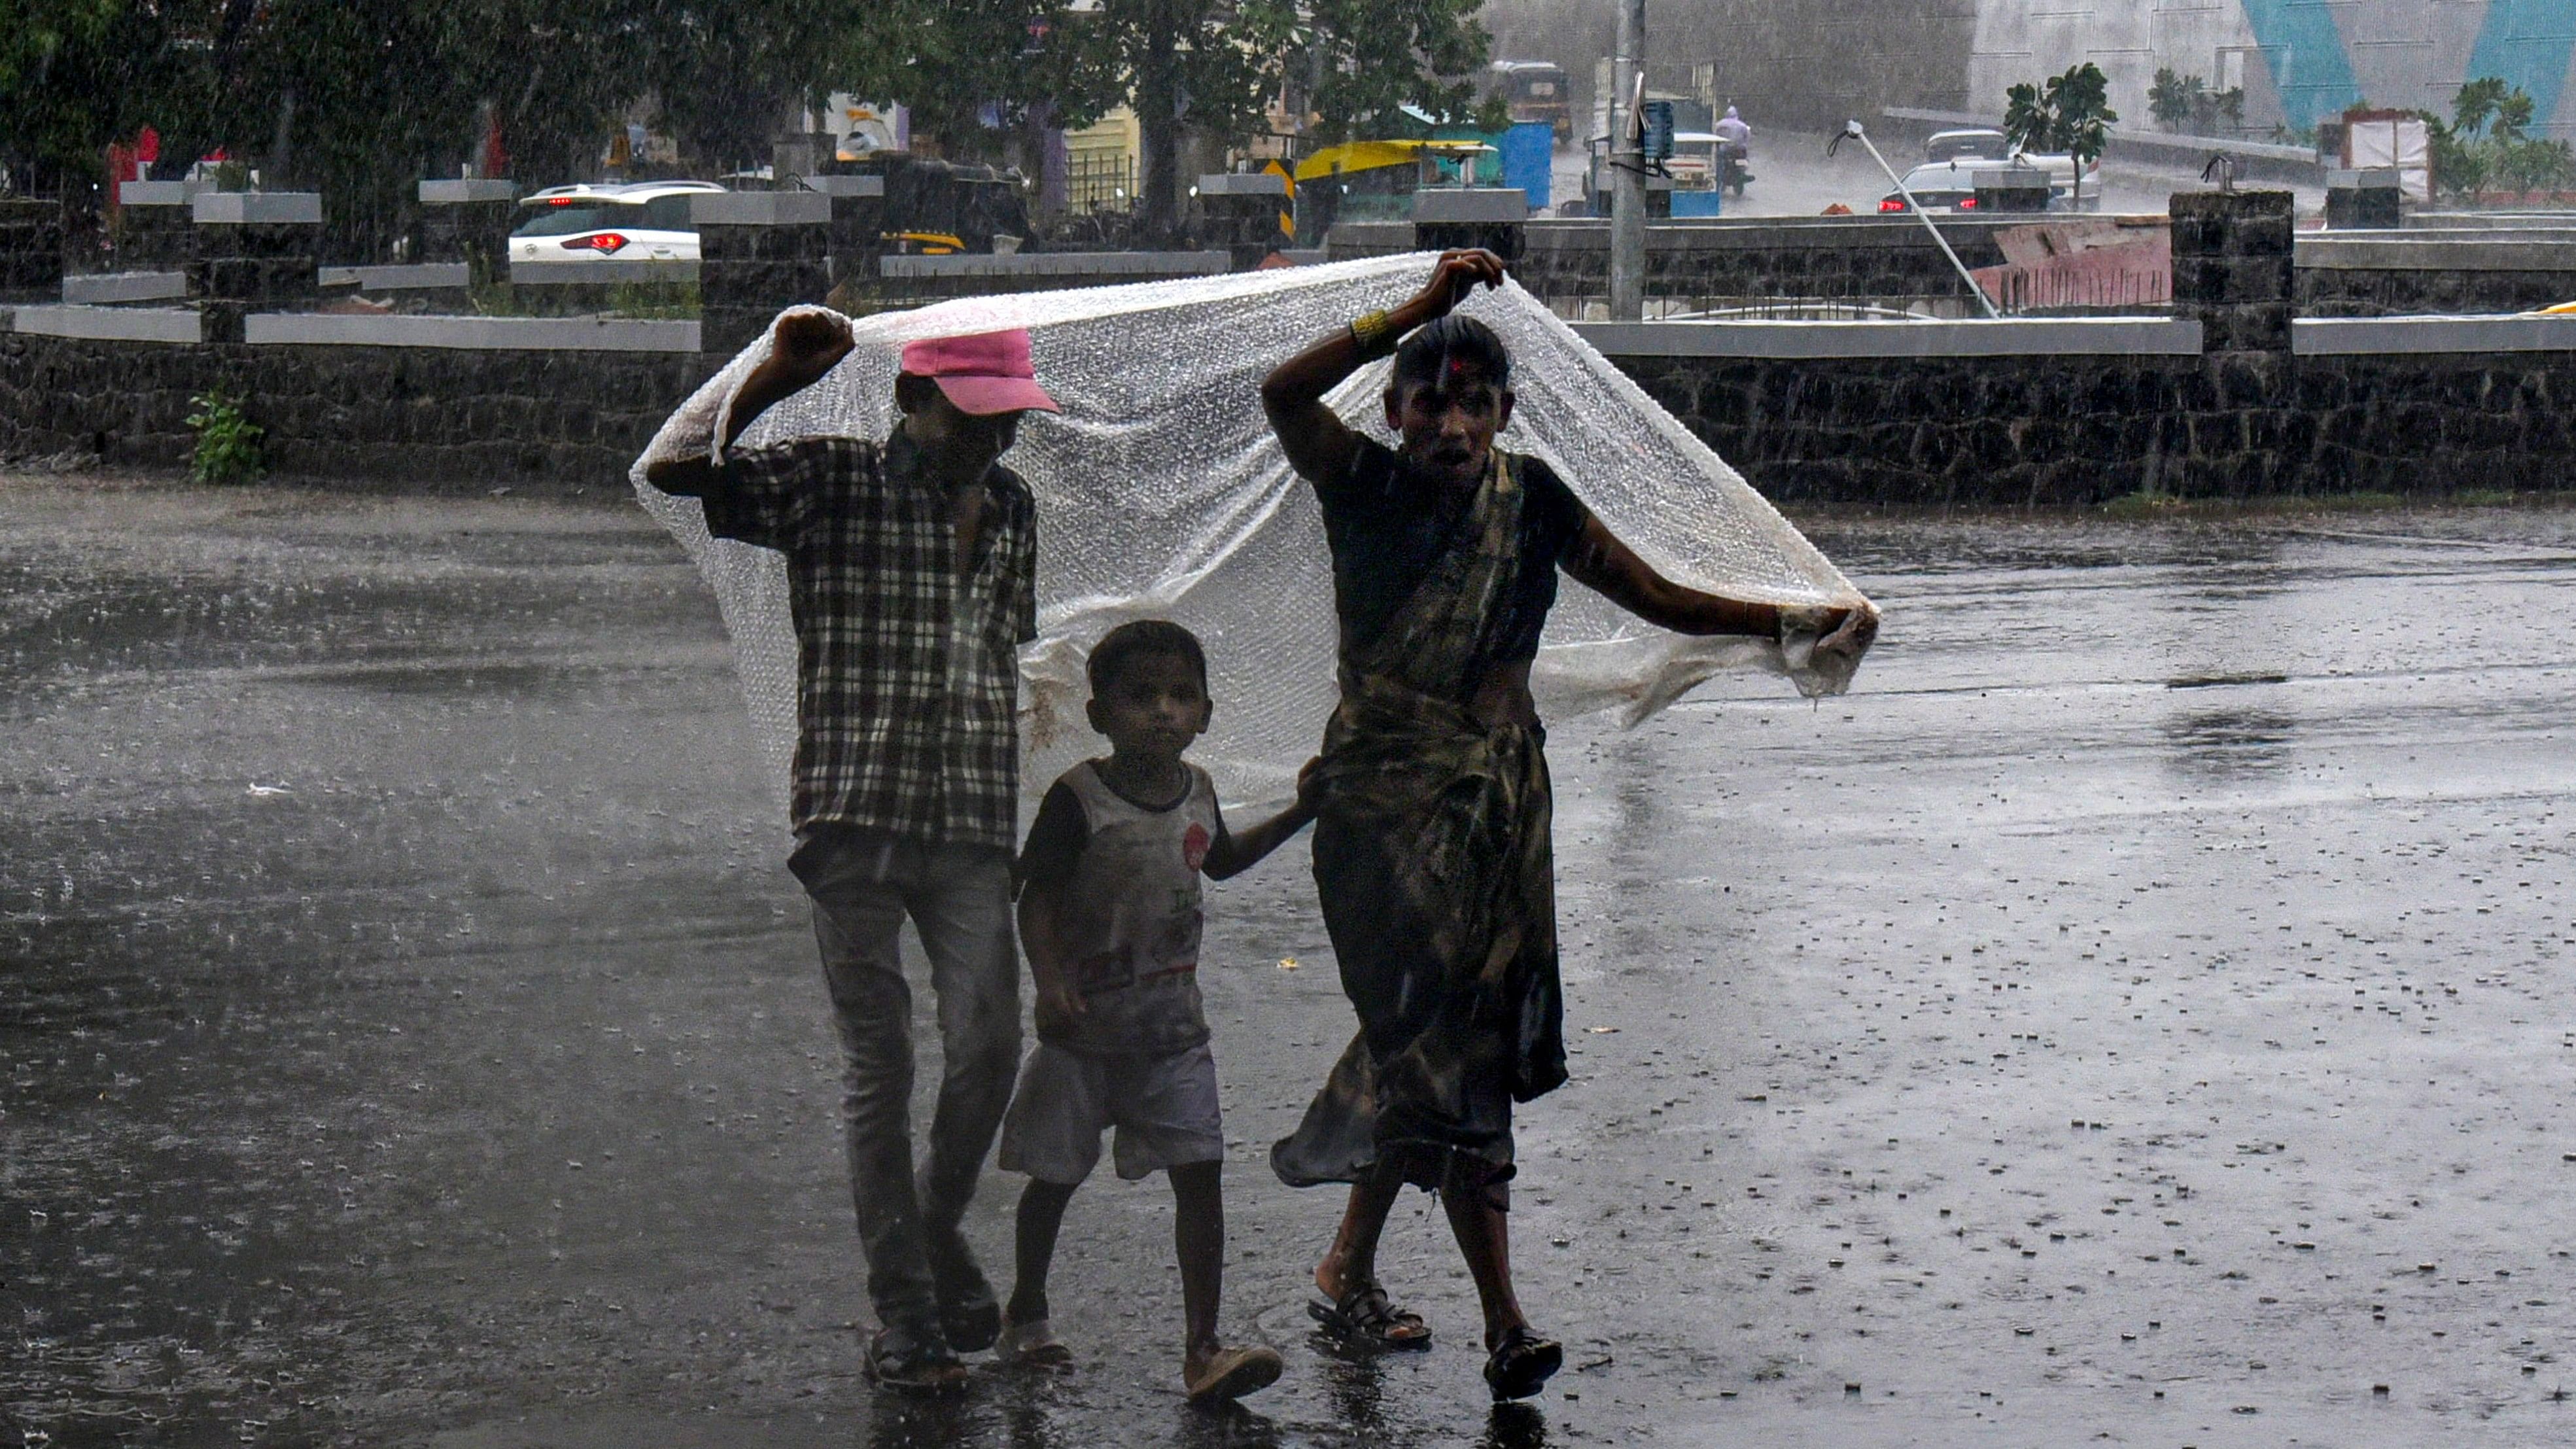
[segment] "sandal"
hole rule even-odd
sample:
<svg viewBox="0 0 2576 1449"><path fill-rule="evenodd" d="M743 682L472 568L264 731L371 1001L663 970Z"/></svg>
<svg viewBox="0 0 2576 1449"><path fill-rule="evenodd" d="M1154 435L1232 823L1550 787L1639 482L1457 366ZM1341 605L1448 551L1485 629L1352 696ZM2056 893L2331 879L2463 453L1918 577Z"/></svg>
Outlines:
<svg viewBox="0 0 2576 1449"><path fill-rule="evenodd" d="M1005 1312L996 1349L997 1356L1004 1362L1037 1369L1056 1369L1069 1366L1074 1359L1070 1349L1052 1333L1048 1320L1041 1318L1025 1323L1016 1322Z"/></svg>
<svg viewBox="0 0 2576 1449"><path fill-rule="evenodd" d="M1331 1305L1320 1299L1309 1300L1306 1311L1326 1332L1342 1342L1392 1350L1428 1349L1431 1335L1423 1318L1412 1310L1393 1307L1383 1286L1371 1278L1358 1283Z"/></svg>
<svg viewBox="0 0 2576 1449"><path fill-rule="evenodd" d="M1184 1378L1188 1401L1195 1406L1206 1407L1227 1403L1269 1386L1279 1378L1284 1366L1281 1356L1269 1347L1219 1348L1194 1367L1185 1360Z"/></svg>
<svg viewBox="0 0 2576 1449"><path fill-rule="evenodd" d="M915 1393L948 1393L961 1391L967 1386L968 1372L937 1334L902 1325L890 1325L878 1331L867 1344L861 1365L868 1379L885 1387Z"/></svg>
<svg viewBox="0 0 2576 1449"><path fill-rule="evenodd" d="M1561 1367L1563 1354L1560 1343L1540 1337L1526 1326L1517 1325L1507 1330L1498 1344L1490 1352L1483 1371L1496 1403L1531 1397Z"/></svg>

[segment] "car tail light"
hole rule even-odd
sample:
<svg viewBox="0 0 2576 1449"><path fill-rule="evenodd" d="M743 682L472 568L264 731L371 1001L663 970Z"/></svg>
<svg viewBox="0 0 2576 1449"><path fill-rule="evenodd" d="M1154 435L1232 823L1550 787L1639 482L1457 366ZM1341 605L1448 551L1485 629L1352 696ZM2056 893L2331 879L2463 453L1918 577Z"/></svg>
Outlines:
<svg viewBox="0 0 2576 1449"><path fill-rule="evenodd" d="M614 232L603 232L570 240L562 244L568 250L590 249L605 255L612 255L628 244L628 239L622 235Z"/></svg>
<svg viewBox="0 0 2576 1449"><path fill-rule="evenodd" d="M1878 209L1882 213L1896 213L1903 212L1908 209L1905 202L1901 197L1891 196L1882 199Z"/></svg>
<svg viewBox="0 0 2576 1449"><path fill-rule="evenodd" d="M1962 197L1958 204L1960 209L1974 209L1977 205L1977 199L1973 196Z"/></svg>

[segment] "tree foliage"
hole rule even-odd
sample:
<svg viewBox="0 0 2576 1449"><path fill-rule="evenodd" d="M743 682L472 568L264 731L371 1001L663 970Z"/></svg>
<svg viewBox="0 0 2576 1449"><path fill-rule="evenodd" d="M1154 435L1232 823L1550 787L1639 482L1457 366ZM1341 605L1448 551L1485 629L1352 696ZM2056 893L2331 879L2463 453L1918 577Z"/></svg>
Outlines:
<svg viewBox="0 0 2576 1449"><path fill-rule="evenodd" d="M2491 189L2518 193L2562 189L2576 182L2576 158L2567 142L2530 136L2536 108L2532 96L2494 76L2470 80L2455 94L2452 118L2447 121L2435 113L2423 112L2435 179L2443 190L2467 197Z"/></svg>
<svg viewBox="0 0 2576 1449"><path fill-rule="evenodd" d="M2106 149L2109 124L2120 119L2108 103L2108 77L2089 60L2039 85L2018 83L2007 90L2004 129L2007 139L2020 149L2035 153L2068 155L2074 162L2074 200L2080 204L2083 170Z"/></svg>
<svg viewBox="0 0 2576 1449"><path fill-rule="evenodd" d="M791 109L839 89L912 107L917 127L961 154L998 153L1033 123L1081 126L1121 105L1134 106L1146 137L1157 215L1171 216L1183 135L1236 144L1265 129L1267 107L1286 89L1305 96L1328 139L1358 132L1404 103L1450 118L1471 114L1489 39L1474 18L1479 0L1101 0L1077 9L1053 0L421 0L13 0L11 23L0 27L0 162L98 177L107 145L152 125L164 139L165 170L220 149L261 169L263 184L319 187L332 209L394 208L420 176L453 175L495 125L518 178L545 185L586 173L616 116L647 96L693 166L757 162Z"/></svg>
<svg viewBox="0 0 2576 1449"><path fill-rule="evenodd" d="M1490 54L1491 36L1476 19L1482 0L1312 0L1304 6L1278 5L1294 51L1288 62L1307 83L1310 104L1317 117L1317 139L1335 141L1351 138L1373 122L1408 104L1448 121L1477 121L1490 129L1502 128L1501 101L1479 101L1476 77Z"/></svg>
<svg viewBox="0 0 2576 1449"><path fill-rule="evenodd" d="M2241 126L2245 96L2241 86L2222 91L2211 89L2199 74L2179 74L2169 67L2160 67L2155 73L2148 94L2151 117L2170 130L2188 130L2201 134L2213 133L2223 126L2231 128Z"/></svg>

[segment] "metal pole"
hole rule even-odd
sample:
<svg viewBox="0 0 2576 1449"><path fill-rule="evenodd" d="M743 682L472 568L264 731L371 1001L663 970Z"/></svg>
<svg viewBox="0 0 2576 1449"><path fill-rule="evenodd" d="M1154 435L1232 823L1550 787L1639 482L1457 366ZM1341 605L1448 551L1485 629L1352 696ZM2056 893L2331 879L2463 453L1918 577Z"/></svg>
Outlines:
<svg viewBox="0 0 2576 1449"><path fill-rule="evenodd" d="M1644 299L1646 226L1641 117L1638 112L1643 90L1642 52L1645 32L1645 0L1625 0L1621 11L1609 151L1614 168L1610 269L1610 315L1613 321L1641 321Z"/></svg>
<svg viewBox="0 0 2576 1449"><path fill-rule="evenodd" d="M1858 139L1881 167L1913 213L1919 218L1989 318L1998 318L2000 313L1944 237L1936 224L1918 203L1901 178L1877 150L1857 120L1847 121L1846 130L1828 145L1829 158L1842 139Z"/></svg>

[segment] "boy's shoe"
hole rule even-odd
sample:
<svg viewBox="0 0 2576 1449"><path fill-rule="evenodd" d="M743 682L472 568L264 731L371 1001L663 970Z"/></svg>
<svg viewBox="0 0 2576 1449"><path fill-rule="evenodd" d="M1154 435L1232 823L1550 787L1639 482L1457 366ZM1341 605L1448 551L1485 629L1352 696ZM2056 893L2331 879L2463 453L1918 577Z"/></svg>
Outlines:
<svg viewBox="0 0 2576 1449"><path fill-rule="evenodd" d="M1069 1366L1073 1358L1069 1348L1054 1336L1047 1319L1037 1319L1024 1324L1012 1321L1006 1312L996 1348L997 1355L1002 1361L1028 1367L1053 1369Z"/></svg>
<svg viewBox="0 0 2576 1449"><path fill-rule="evenodd" d="M1189 1403L1204 1406L1228 1402L1269 1386L1280 1377L1285 1363L1276 1351L1264 1346L1219 1348L1195 1365L1185 1359L1185 1380Z"/></svg>
<svg viewBox="0 0 2576 1449"><path fill-rule="evenodd" d="M879 1330L869 1341L862 1361L866 1377L879 1384L906 1392L939 1393L960 1391L967 1385L968 1371L936 1332L910 1326L890 1325Z"/></svg>

